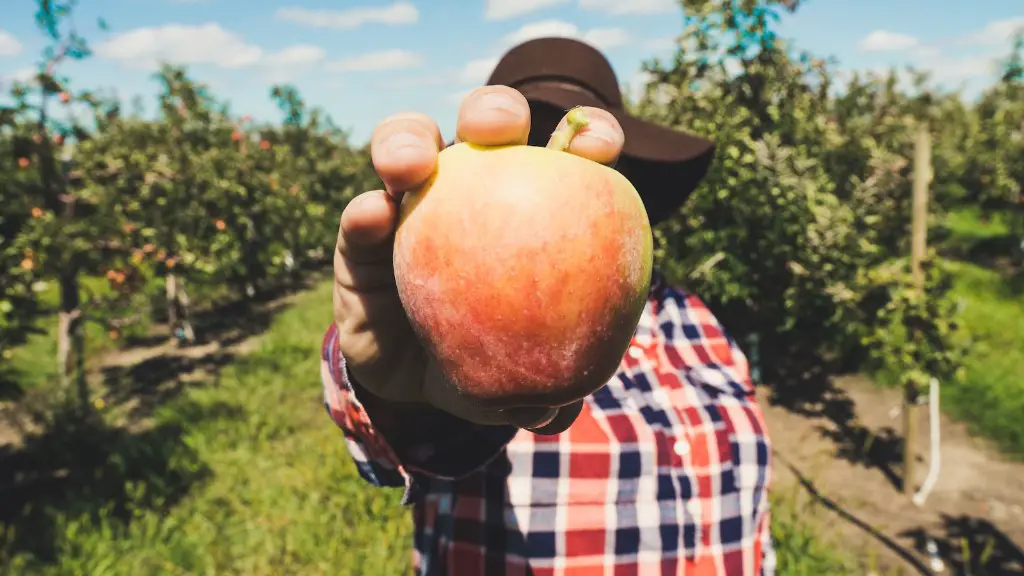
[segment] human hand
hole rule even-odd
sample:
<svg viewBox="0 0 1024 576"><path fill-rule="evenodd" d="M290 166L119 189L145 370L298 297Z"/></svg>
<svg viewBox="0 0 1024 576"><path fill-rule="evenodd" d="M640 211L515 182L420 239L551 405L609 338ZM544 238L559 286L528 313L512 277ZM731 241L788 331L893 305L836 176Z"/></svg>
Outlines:
<svg viewBox="0 0 1024 576"><path fill-rule="evenodd" d="M345 356L350 374L361 387L385 402L433 407L477 424L518 426L546 435L566 430L580 413L582 400L563 407L526 407L501 410L480 408L462 398L441 372L437 363L418 341L397 294L392 258L395 226L403 193L424 184L436 167L438 153L446 146L436 122L419 113L403 113L389 117L377 126L371 138L371 159L386 189L366 192L352 200L342 214L335 253L334 316L338 329L340 349ZM527 144L531 130L531 113L527 101L517 90L504 86L485 86L467 96L459 110L455 142L470 142L482 146ZM601 109L585 108L590 123L571 141L567 152L607 165L614 164L622 150L625 135L613 115ZM566 127L564 115L556 130Z"/></svg>

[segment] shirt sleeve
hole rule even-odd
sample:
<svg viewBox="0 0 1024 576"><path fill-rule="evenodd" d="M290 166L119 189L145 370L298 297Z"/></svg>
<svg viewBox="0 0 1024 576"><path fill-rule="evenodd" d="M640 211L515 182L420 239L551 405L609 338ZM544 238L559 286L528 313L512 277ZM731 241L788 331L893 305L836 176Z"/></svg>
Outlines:
<svg viewBox="0 0 1024 576"><path fill-rule="evenodd" d="M474 473L500 454L518 431L515 427L477 425L441 412L419 413L412 419L397 409L392 414L383 409L376 409L372 418L357 395L358 386L350 379L344 357L339 347L337 326L332 323L324 336L321 358L321 371L325 408L334 423L342 430L348 451L363 479L376 487L400 487L404 489L403 504L410 504L431 479L455 480ZM416 440L403 447L400 455L391 439L384 436L383 429L396 429L402 425Z"/></svg>

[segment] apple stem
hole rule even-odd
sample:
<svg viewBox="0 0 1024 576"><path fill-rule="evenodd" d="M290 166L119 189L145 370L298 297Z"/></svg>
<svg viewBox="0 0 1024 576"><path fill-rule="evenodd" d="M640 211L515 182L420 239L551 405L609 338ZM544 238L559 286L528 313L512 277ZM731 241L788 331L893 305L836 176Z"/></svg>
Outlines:
<svg viewBox="0 0 1024 576"><path fill-rule="evenodd" d="M589 124L589 120L581 107L578 106L571 109L566 116L566 126L563 128L554 132L546 148L562 151L567 151L573 138L579 134L579 132Z"/></svg>

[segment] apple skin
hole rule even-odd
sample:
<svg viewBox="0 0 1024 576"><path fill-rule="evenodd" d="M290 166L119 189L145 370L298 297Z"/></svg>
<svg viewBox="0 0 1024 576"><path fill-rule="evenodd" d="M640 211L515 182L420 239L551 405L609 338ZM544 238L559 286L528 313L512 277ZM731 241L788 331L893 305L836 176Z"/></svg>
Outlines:
<svg viewBox="0 0 1024 576"><path fill-rule="evenodd" d="M492 408L566 405L593 393L613 377L635 331L650 288L653 260L653 240L649 219L639 195L626 178L613 169L563 151L523 145L488 147L459 143L440 152L436 172L422 187L403 195L395 237L393 260L398 295L416 334L455 388L478 406Z"/></svg>

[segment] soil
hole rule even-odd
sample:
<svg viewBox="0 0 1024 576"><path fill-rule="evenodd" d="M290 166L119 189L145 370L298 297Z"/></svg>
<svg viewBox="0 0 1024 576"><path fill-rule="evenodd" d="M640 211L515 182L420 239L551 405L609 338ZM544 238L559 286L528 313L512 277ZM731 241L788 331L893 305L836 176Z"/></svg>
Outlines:
<svg viewBox="0 0 1024 576"><path fill-rule="evenodd" d="M880 574L1024 574L1024 463L1008 460L986 442L971 435L963 424L941 417L940 468L937 483L921 507L902 492L901 391L894 389L881 389L860 376L833 378L819 401L804 404L784 403L767 387L760 388L759 395L775 451L775 490L793 492L804 502L813 503L822 525L838 543ZM919 416L915 489L921 486L928 472L930 451L928 409L924 405L917 410ZM932 556L925 551L931 538L942 561L942 571L932 572Z"/></svg>

